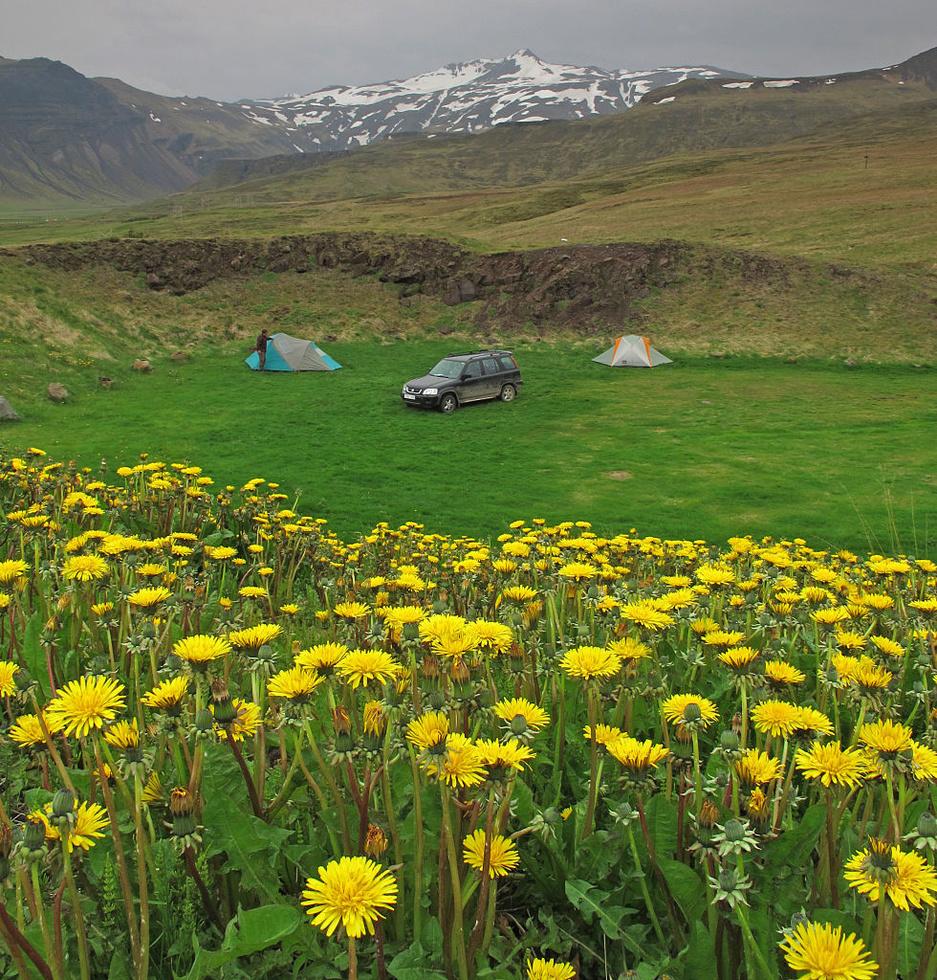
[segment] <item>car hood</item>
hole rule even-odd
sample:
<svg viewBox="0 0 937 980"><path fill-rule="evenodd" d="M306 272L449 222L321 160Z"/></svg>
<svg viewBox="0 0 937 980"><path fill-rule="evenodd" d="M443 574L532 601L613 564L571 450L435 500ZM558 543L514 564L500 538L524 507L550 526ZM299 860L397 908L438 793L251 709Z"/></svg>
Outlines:
<svg viewBox="0 0 937 980"><path fill-rule="evenodd" d="M426 375L412 379L406 382L406 386L416 389L424 389L428 387L440 387L450 382L450 379L438 376L430 375Z"/></svg>

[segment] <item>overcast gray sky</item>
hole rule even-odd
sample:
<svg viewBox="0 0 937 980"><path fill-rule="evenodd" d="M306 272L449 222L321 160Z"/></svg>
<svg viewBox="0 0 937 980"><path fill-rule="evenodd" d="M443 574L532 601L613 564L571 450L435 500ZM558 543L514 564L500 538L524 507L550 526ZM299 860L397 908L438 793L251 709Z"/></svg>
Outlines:
<svg viewBox="0 0 937 980"><path fill-rule="evenodd" d="M45 56L65 61L85 74L115 76L139 87L167 94L205 95L220 99L257 98L311 90L335 83L359 83L405 77L446 63L502 55L527 46L546 60L611 67L645 68L677 64L709 64L751 73L781 75L832 72L888 65L937 44L937 2L933 0L549 0L267 0L0 0L0 56L15 58Z"/></svg>

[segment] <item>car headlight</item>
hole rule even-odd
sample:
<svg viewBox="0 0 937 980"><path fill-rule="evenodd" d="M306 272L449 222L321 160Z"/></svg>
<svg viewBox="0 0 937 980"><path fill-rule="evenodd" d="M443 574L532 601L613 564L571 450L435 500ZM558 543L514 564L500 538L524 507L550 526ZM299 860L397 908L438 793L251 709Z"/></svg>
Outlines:
<svg viewBox="0 0 937 980"><path fill-rule="evenodd" d="M431 387L423 390L423 395L435 395L438 393L438 389L435 387Z"/></svg>

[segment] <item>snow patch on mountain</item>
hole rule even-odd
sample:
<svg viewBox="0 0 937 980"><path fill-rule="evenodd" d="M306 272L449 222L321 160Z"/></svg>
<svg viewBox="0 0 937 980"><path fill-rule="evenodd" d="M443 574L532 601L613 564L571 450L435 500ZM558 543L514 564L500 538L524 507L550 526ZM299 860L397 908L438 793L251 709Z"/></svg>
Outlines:
<svg viewBox="0 0 937 980"><path fill-rule="evenodd" d="M354 86L332 86L303 95L255 101L240 107L253 122L286 127L295 143L309 150L340 150L406 134L475 133L501 124L579 119L631 109L649 91L689 79L738 78L746 77L707 66L664 67L645 71L603 69L545 62L528 49L518 50L506 58L477 60L445 66L404 79Z"/></svg>

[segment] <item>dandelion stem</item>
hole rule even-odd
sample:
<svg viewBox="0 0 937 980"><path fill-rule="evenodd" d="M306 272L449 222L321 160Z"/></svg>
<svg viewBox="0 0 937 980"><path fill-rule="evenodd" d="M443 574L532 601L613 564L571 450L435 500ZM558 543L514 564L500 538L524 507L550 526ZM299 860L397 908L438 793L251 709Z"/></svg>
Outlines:
<svg viewBox="0 0 937 980"><path fill-rule="evenodd" d="M646 877L642 867L632 827L629 825L627 829L628 842L645 905L656 936L663 949L668 947L647 886Z"/></svg>
<svg viewBox="0 0 937 980"><path fill-rule="evenodd" d="M424 852L425 847L422 808L422 783L416 762L415 751L411 746L409 751L413 788L415 843L414 870L413 884L414 888L413 907L413 925L414 937L418 938L421 934L422 897L423 887Z"/></svg>
<svg viewBox="0 0 937 980"><path fill-rule="evenodd" d="M44 980L55 980L52 971L47 962L29 941L10 916L4 905L0 902L0 922L2 926L4 938L15 960L14 942L21 949L33 964Z"/></svg>
<svg viewBox="0 0 937 980"><path fill-rule="evenodd" d="M110 825L121 890L130 937L132 960L135 965L139 960L139 936L129 875L113 798L105 773L100 748L99 740L94 738L94 751L101 788Z"/></svg>
<svg viewBox="0 0 937 980"><path fill-rule="evenodd" d="M74 921L79 953L80 971L82 980L89 980L90 976L89 954L85 924L78 891L74 879L71 862L71 857L67 846L63 840L62 846L64 873Z"/></svg>
<svg viewBox="0 0 937 980"><path fill-rule="evenodd" d="M442 823L443 838L446 848L453 902L452 930L456 961L460 980L468 980L468 967L464 937L461 886L461 879L457 853L451 823L450 793L441 783Z"/></svg>

